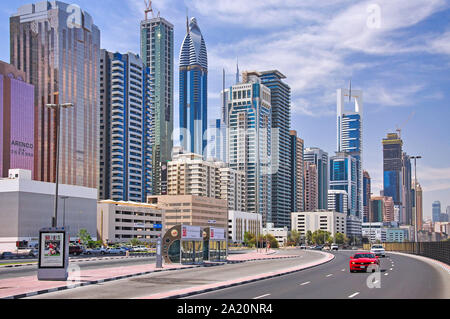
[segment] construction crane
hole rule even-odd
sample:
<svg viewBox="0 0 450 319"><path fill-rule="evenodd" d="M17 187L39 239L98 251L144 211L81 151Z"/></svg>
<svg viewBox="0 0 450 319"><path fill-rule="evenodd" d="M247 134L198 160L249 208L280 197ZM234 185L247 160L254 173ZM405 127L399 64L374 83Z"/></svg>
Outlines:
<svg viewBox="0 0 450 319"><path fill-rule="evenodd" d="M145 13L145 20L148 20L148 13L152 12L152 17L154 17L154 15L152 7L152 1L150 0L144 0L145 6L146 6Z"/></svg>
<svg viewBox="0 0 450 319"><path fill-rule="evenodd" d="M395 126L398 128L396 130L398 133L399 138L401 138L401 133L402 129L411 119L415 114L415 111L412 111L407 120L403 122L399 127L399 125Z"/></svg>

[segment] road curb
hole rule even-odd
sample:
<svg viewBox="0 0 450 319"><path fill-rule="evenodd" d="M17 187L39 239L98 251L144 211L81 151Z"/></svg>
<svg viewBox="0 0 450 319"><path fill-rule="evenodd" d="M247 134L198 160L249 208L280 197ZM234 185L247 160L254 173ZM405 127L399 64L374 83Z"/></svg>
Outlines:
<svg viewBox="0 0 450 319"><path fill-rule="evenodd" d="M445 271L449 274L450 274L450 265L448 265L440 261L424 256L412 254L405 253L392 251L388 251L387 253L391 253L404 256L413 258L424 261L425 262L433 264L439 267Z"/></svg>
<svg viewBox="0 0 450 319"><path fill-rule="evenodd" d="M290 274L297 272L315 267L320 265L325 264L335 259L335 255L328 253L320 252L316 252L325 255L329 258L328 259L315 264L304 267L283 272L279 272L274 274L256 278L251 279L227 284L228 283L214 287L209 287L189 292L183 293L176 293L172 295L164 297L158 299L177 299L187 297L204 293L237 286L259 281L273 278ZM140 299L148 299L159 294L155 294L145 298L137 298Z"/></svg>

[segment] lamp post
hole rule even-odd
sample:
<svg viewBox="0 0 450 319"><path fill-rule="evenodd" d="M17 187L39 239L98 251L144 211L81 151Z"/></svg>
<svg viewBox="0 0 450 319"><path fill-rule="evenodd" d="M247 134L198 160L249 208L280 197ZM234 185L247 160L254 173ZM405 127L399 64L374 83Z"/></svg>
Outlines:
<svg viewBox="0 0 450 319"><path fill-rule="evenodd" d="M57 227L57 217L58 201L59 167L59 158L60 130L60 114L61 108L70 108L74 106L72 103L66 103L64 104L47 104L46 107L53 109L56 113L56 127L57 125L56 133L57 137L56 148L56 171L55 182L56 186L55 191L55 195L54 214L52 218L52 227Z"/></svg>
<svg viewBox="0 0 450 319"><path fill-rule="evenodd" d="M416 164L416 160L423 158L420 156L412 156L409 158L414 159L414 194L415 205L414 218L415 219L414 226L414 232L415 230L414 237L414 242L417 242L418 240L418 230L417 223L418 225L417 206L417 173L416 168L417 168Z"/></svg>
<svg viewBox="0 0 450 319"><path fill-rule="evenodd" d="M368 215L369 219L369 243L370 249L372 245L371 234L371 211L370 207L371 203L370 202L371 202L371 198L373 194L371 191L370 193L369 206L369 217Z"/></svg>
<svg viewBox="0 0 450 319"><path fill-rule="evenodd" d="M66 227L65 223L66 219L65 217L66 215L66 199L70 198L68 197L70 196L61 196L61 198L64 202L63 209L63 227Z"/></svg>

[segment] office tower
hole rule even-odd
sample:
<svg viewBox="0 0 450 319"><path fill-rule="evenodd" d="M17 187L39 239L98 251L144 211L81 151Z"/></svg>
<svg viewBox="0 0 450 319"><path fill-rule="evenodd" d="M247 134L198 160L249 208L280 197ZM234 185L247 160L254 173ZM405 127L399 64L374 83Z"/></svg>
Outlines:
<svg viewBox="0 0 450 319"><path fill-rule="evenodd" d="M336 152L336 155L330 158L330 190L343 190L347 192L348 198L348 215L352 215L359 218L357 204L358 200L357 185L357 176L358 172L357 163L357 159L353 156L348 153L344 152Z"/></svg>
<svg viewBox="0 0 450 319"><path fill-rule="evenodd" d="M304 161L303 156L304 146L304 142L301 138L297 137L297 133L294 129L289 132L290 136L290 156L291 178L291 212L301 212L305 211L304 198Z"/></svg>
<svg viewBox="0 0 450 319"><path fill-rule="evenodd" d="M432 222L440 222L441 209L441 205L440 201L434 201L432 204Z"/></svg>
<svg viewBox="0 0 450 319"><path fill-rule="evenodd" d="M151 89L150 101L152 109L152 125L154 133L152 144L152 179L153 187L152 192L156 195L167 193L167 177L162 167L167 167L167 162L171 160L171 154L173 146L174 97L174 26L158 14L157 18L153 16L142 21L140 26L141 34L140 40L141 46L141 57L146 66L150 69L150 91ZM150 7L147 12L153 12L150 1ZM162 175L165 179L161 180Z"/></svg>
<svg viewBox="0 0 450 319"><path fill-rule="evenodd" d="M356 212L355 216L362 220L364 211L363 196L363 165L362 161L363 155L363 92L360 90L352 90L350 86L350 90L346 89L337 89L337 152L345 152L356 158ZM351 109L346 109L346 104L353 104Z"/></svg>
<svg viewBox="0 0 450 319"><path fill-rule="evenodd" d="M100 175L99 198L121 201L145 202L147 195L151 195L152 143L150 104L149 71L139 56L132 53L123 54L109 52L101 49L100 69Z"/></svg>
<svg viewBox="0 0 450 319"><path fill-rule="evenodd" d="M370 222L394 222L394 203L391 197L381 196L376 196L370 198L371 211Z"/></svg>
<svg viewBox="0 0 450 319"><path fill-rule="evenodd" d="M207 158L213 160L221 161L222 162L226 162L226 141L227 129L223 123L221 119L218 119L210 121L208 132L207 157Z"/></svg>
<svg viewBox="0 0 450 319"><path fill-rule="evenodd" d="M402 217L402 223L408 225L413 225L414 220L413 218L412 203L413 205L412 192L412 178L411 161L409 156L404 152L402 156L402 193L403 205L402 205L404 213Z"/></svg>
<svg viewBox="0 0 450 319"><path fill-rule="evenodd" d="M247 211L260 214L263 220L263 226L268 222L272 222L271 199L272 195L271 174L271 103L270 89L261 84L260 73L256 72L244 72L242 83L234 85L230 88L229 105L228 136L228 158L230 167L236 170L245 172L247 195Z"/></svg>
<svg viewBox="0 0 450 319"><path fill-rule="evenodd" d="M363 218L363 222L369 222L370 208L371 186L371 179L369 174L367 171L363 171Z"/></svg>
<svg viewBox="0 0 450 319"><path fill-rule="evenodd" d="M179 94L180 126L180 142L185 152L199 154L203 155L206 146L207 138L205 133L207 129L207 79L208 67L206 45L196 19L192 18L189 23L187 29L187 33L185 37L181 48L179 68L180 72Z"/></svg>
<svg viewBox="0 0 450 319"><path fill-rule="evenodd" d="M304 198L305 208L304 206L305 211L316 211L318 208L318 179L317 166L310 162L304 161Z"/></svg>
<svg viewBox="0 0 450 319"><path fill-rule="evenodd" d="M44 1L22 6L10 17L10 50L11 64L27 74L25 81L35 86L35 102L34 117L35 129L34 152L34 178L41 181L54 182L56 173L56 112L46 107L46 104L73 103L74 107L61 110L59 173L59 183L97 188L99 173L99 91L100 32L90 15L76 6L57 1Z"/></svg>
<svg viewBox="0 0 450 319"><path fill-rule="evenodd" d="M413 213L416 212L414 218L414 219L417 218L417 228L418 230L422 230L423 226L423 198L422 189L420 183L416 180L414 180L412 184L412 189L413 191L412 196L412 200L414 208L413 209Z"/></svg>
<svg viewBox="0 0 450 319"><path fill-rule="evenodd" d="M290 227L291 221L290 217L291 207L291 187L292 179L290 167L291 163L290 154L290 137L289 133L291 121L291 96L291 91L289 86L283 80L286 78L278 69L260 72L261 83L270 89L271 93L272 133L272 164L275 168L272 177L272 222L275 227Z"/></svg>
<svg viewBox="0 0 450 319"><path fill-rule="evenodd" d="M328 172L328 153L323 151L319 148L311 147L313 148L306 148L304 152L304 162L310 162L316 165L317 173L317 195L318 197L317 202L318 206L317 209L327 209L328 207L327 202L329 185ZM311 210L306 209L307 211Z"/></svg>
<svg viewBox="0 0 450 319"><path fill-rule="evenodd" d="M404 218L403 217L404 215L402 207L403 203L402 192L402 184L403 180L402 173L402 168L403 164L402 157L403 154L402 149L403 142L397 133L388 133L386 138L382 140L383 150L383 191L384 196L393 197L394 205L398 207L399 211L399 222L403 222Z"/></svg>
<svg viewBox="0 0 450 319"><path fill-rule="evenodd" d="M329 190L328 193L328 210L343 213L348 214L348 196L347 191L343 190Z"/></svg>
<svg viewBox="0 0 450 319"><path fill-rule="evenodd" d="M13 66L0 60L0 177L7 177L9 169L24 169L33 172L34 162L34 86L25 82L26 74Z"/></svg>

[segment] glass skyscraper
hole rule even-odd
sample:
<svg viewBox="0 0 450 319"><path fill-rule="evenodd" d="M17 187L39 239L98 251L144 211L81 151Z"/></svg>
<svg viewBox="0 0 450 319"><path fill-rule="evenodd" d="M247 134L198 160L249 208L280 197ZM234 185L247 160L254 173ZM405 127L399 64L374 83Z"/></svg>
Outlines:
<svg viewBox="0 0 450 319"><path fill-rule="evenodd" d="M44 1L22 6L10 17L10 50L11 64L27 74L26 82L33 84L35 88L34 116L35 126L34 151L34 179L54 183L56 175L56 112L47 108L45 104L73 103L74 107L61 111L59 174L59 183L97 188L99 172L99 91L100 32L90 15L76 6L57 1Z"/></svg>
<svg viewBox="0 0 450 319"><path fill-rule="evenodd" d="M151 195L152 169L152 139L150 101L149 70L138 56L132 53L122 54L109 52L101 49L100 104L100 177L99 198L104 199L111 199L117 201L125 201L146 202L147 195Z"/></svg>
<svg viewBox="0 0 450 319"><path fill-rule="evenodd" d="M328 203L327 205L328 197L329 182L328 173L329 175L328 164L329 159L328 157L328 153L319 148L311 147L313 148L306 148L304 152L304 161L309 162L315 165L317 170L317 209L328 209Z"/></svg>
<svg viewBox="0 0 450 319"><path fill-rule="evenodd" d="M290 137L289 132L291 124L291 88L282 80L286 78L282 73L277 70L266 71L260 72L261 83L271 90L272 131L272 164L275 169L272 176L272 222L275 227L291 227L291 190L292 178L290 166L295 165L290 158ZM275 159L278 162L274 163Z"/></svg>
<svg viewBox="0 0 450 319"><path fill-rule="evenodd" d="M179 94L180 126L180 141L183 151L204 155L207 142L207 138L206 134L207 128L207 78L208 69L207 54L205 42L197 22L196 18L191 18L187 28L187 33L185 37L181 48L179 68L180 73Z"/></svg>
<svg viewBox="0 0 450 319"><path fill-rule="evenodd" d="M348 200L348 209L347 214L359 217L357 203L358 199L357 192L357 179L358 175L357 163L357 159L351 155L345 152L337 152L336 155L330 158L330 190L341 190L346 191Z"/></svg>
<svg viewBox="0 0 450 319"><path fill-rule="evenodd" d="M150 71L150 81L149 83L151 92L150 99L152 111L152 127L153 131L152 148L152 169L153 195L167 194L167 180L161 180L162 174L161 166L167 166L167 162L171 160L171 156L173 145L173 140L174 92L174 28L172 24L159 16L141 21L141 58Z"/></svg>
<svg viewBox="0 0 450 319"><path fill-rule="evenodd" d="M432 204L432 222L440 222L441 212L441 205L440 201L434 201Z"/></svg>
<svg viewBox="0 0 450 319"><path fill-rule="evenodd" d="M382 140L383 150L383 192L384 196L392 197L395 205L402 205L402 148L403 142L400 138L397 133L389 133L386 138Z"/></svg>

